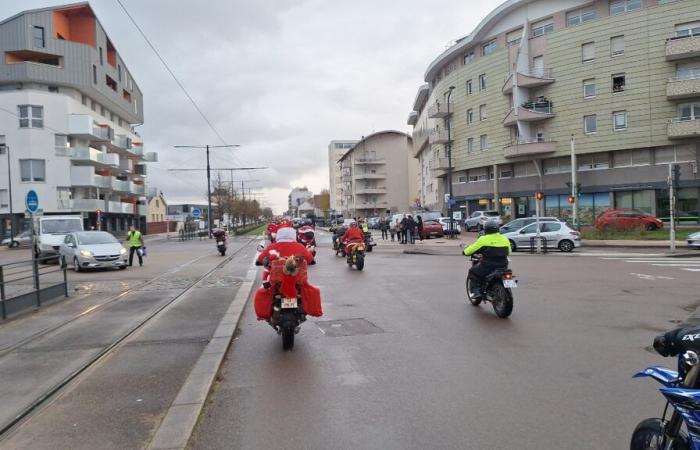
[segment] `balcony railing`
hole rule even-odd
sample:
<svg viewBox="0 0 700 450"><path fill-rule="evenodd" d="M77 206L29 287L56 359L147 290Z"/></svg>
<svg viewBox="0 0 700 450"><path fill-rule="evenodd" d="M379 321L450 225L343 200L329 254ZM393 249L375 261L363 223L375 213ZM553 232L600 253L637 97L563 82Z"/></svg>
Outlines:
<svg viewBox="0 0 700 450"><path fill-rule="evenodd" d="M134 169L134 164L132 160L128 159L121 159L119 162L119 166L120 170L128 172L132 172Z"/></svg>
<svg viewBox="0 0 700 450"><path fill-rule="evenodd" d="M413 111L409 114L407 122L408 125L414 125L417 123L418 119L419 116L417 111Z"/></svg>
<svg viewBox="0 0 700 450"><path fill-rule="evenodd" d="M135 183L131 182L133 183L130 183L130 189L129 191L133 194L139 196L144 196L145 194L145 187L143 184L139 184Z"/></svg>
<svg viewBox="0 0 700 450"><path fill-rule="evenodd" d="M91 163L97 165L111 166L115 167L119 166L119 158L117 154L107 153L88 147L75 147L70 149L69 154L72 161L84 163Z"/></svg>
<svg viewBox="0 0 700 450"><path fill-rule="evenodd" d="M144 155L144 157L145 161L150 162L158 162L158 153L156 152L146 152Z"/></svg>
<svg viewBox="0 0 700 450"><path fill-rule="evenodd" d="M515 108L508 110L503 121L504 126L511 126L517 123L518 120L527 122L543 120L551 118L555 116L552 103L529 103L517 108L517 115Z"/></svg>
<svg viewBox="0 0 700 450"><path fill-rule="evenodd" d="M111 186L112 190L119 192L127 193L130 192L130 181L120 180L115 177L111 177Z"/></svg>
<svg viewBox="0 0 700 450"><path fill-rule="evenodd" d="M95 121L91 115L83 114L70 114L68 122L68 132L70 135L80 137L91 141L106 142L112 141L114 137L114 132L113 128Z"/></svg>
<svg viewBox="0 0 700 450"><path fill-rule="evenodd" d="M386 187L370 187L368 188L357 188L355 193L359 195L360 194L384 194L388 191Z"/></svg>
<svg viewBox="0 0 700 450"><path fill-rule="evenodd" d="M667 98L670 100L676 100L700 97L700 75L694 75L692 76L678 77L670 79L667 84Z"/></svg>
<svg viewBox="0 0 700 450"><path fill-rule="evenodd" d="M428 112L428 118L443 118L454 113L454 105L451 101L448 105L448 103L439 103L439 102L429 107Z"/></svg>
<svg viewBox="0 0 700 450"><path fill-rule="evenodd" d="M451 136L449 136L448 130L444 129L436 130L438 129L432 129L429 135L429 142L431 145L446 144L452 140L453 140Z"/></svg>
<svg viewBox="0 0 700 450"><path fill-rule="evenodd" d="M545 154L554 152L556 149L556 141L535 137L533 138L522 138L504 147L504 158L512 158Z"/></svg>
<svg viewBox="0 0 700 450"><path fill-rule="evenodd" d="M92 166L73 166L70 168L71 172L71 185L75 186L101 188L110 189L110 177L95 174L95 168Z"/></svg>
<svg viewBox="0 0 700 450"><path fill-rule="evenodd" d="M134 214L134 205L129 203L125 203L112 201L107 201L107 211L111 213L124 214Z"/></svg>
<svg viewBox="0 0 700 450"><path fill-rule="evenodd" d="M418 130L413 132L413 141L414 157L418 155L427 144L428 142L429 130L426 128L421 128Z"/></svg>
<svg viewBox="0 0 700 450"><path fill-rule="evenodd" d="M384 208L388 207L388 202L373 202L371 203L355 203L355 209L363 209L361 210L374 209Z"/></svg>
<svg viewBox="0 0 700 450"><path fill-rule="evenodd" d="M124 135L115 135L111 142L112 142L112 145L121 149L131 149L132 147L132 139Z"/></svg>
<svg viewBox="0 0 700 450"><path fill-rule="evenodd" d="M383 172L379 173L357 173L355 174L355 178L356 180L369 179L385 179L387 176L387 174Z"/></svg>
<svg viewBox="0 0 700 450"><path fill-rule="evenodd" d="M133 154L139 156L143 156L144 154L144 149L142 144L140 145L136 145L132 143L132 146L128 151Z"/></svg>
<svg viewBox="0 0 700 450"><path fill-rule="evenodd" d="M670 121L668 125L668 139L676 139L697 138L700 134L700 117L689 117L685 118L677 118Z"/></svg>
<svg viewBox="0 0 700 450"><path fill-rule="evenodd" d="M666 44L666 58L668 61L672 61L700 56L700 35L677 36L675 35L667 39Z"/></svg>
<svg viewBox="0 0 700 450"><path fill-rule="evenodd" d="M78 212L94 212L98 210L105 211L106 202L102 199L72 199L70 202L70 207L73 211Z"/></svg>
<svg viewBox="0 0 700 450"><path fill-rule="evenodd" d="M449 170L449 161L447 157L443 157L435 159L434 159L430 161L429 166L431 170L436 171L445 171Z"/></svg>
<svg viewBox="0 0 700 450"><path fill-rule="evenodd" d="M355 165L356 164L364 165L381 164L385 164L387 159L383 158L367 158L361 157L363 158L358 158L354 160Z"/></svg>
<svg viewBox="0 0 700 450"><path fill-rule="evenodd" d="M517 71L517 86L525 88L534 88L550 84L555 82L554 73L551 68L537 68L533 67L526 71ZM514 82L514 78L515 72L512 72L506 76L502 90L504 94L508 94L512 93Z"/></svg>

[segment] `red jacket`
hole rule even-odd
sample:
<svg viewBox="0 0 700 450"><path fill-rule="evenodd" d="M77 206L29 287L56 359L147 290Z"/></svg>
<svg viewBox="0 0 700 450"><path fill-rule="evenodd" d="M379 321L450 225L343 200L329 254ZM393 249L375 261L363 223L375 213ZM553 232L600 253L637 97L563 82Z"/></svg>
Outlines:
<svg viewBox="0 0 700 450"><path fill-rule="evenodd" d="M365 237L363 231L358 227L349 227L345 233L341 238L341 242L347 242L356 241L363 242Z"/></svg>
<svg viewBox="0 0 700 450"><path fill-rule="evenodd" d="M313 255L308 251L304 245L296 242L277 242L267 246L260 254L258 258L258 262L262 263L266 257L272 260L278 258L285 258L291 256L299 256L304 257L307 263L311 263L314 259Z"/></svg>

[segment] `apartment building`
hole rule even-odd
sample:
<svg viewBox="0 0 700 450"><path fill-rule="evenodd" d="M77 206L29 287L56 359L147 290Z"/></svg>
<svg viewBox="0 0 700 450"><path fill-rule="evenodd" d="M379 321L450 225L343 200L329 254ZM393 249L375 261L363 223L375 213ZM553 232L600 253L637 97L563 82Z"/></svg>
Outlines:
<svg viewBox="0 0 700 450"><path fill-rule="evenodd" d="M143 96L131 73L89 5L85 2L22 12L0 22L0 145L0 200L0 213L4 232L12 219L16 230L24 226L24 197L29 190L36 191L44 214L83 214L86 228L93 226L121 233L132 223L139 225L145 221L146 162L157 162L157 153L145 151L144 143L133 127L143 122ZM12 216L9 209L9 185L12 189ZM8 179L8 150L12 180ZM97 224L98 211L102 223Z"/></svg>
<svg viewBox="0 0 700 450"><path fill-rule="evenodd" d="M340 209L345 217L366 217L379 216L383 214L406 211L416 206L416 178L417 164L413 156L412 138L405 133L390 130L375 133L363 138L340 159L341 181L342 185L340 193L341 201Z"/></svg>
<svg viewBox="0 0 700 450"><path fill-rule="evenodd" d="M668 218L669 198L667 183L669 164L681 164L681 181L675 206L682 217L697 222L700 205L700 179L698 173L700 133L700 3L696 0L508 0L490 14L468 35L456 42L429 64L407 122L413 126L414 153L420 168L418 192L425 205L445 209L443 193L447 192L447 150L452 146L454 198L465 213L494 207L510 218L533 215L535 208L535 191L545 192L543 211L548 215L568 217L573 209L566 199L570 194L572 137L576 159L575 169L579 184L579 222L590 223L603 211L613 208L634 208Z"/></svg>
<svg viewBox="0 0 700 450"><path fill-rule="evenodd" d="M305 206L304 212L308 212L309 207L313 210L311 203L307 204L305 203L313 201L314 194L306 187L294 187L288 196L288 214L294 217L299 217L301 214L300 208L303 204Z"/></svg>
<svg viewBox="0 0 700 450"><path fill-rule="evenodd" d="M330 209L336 211L340 211L340 196L339 194L342 187L339 161L357 142L357 140L334 140L329 143L328 148L329 180Z"/></svg>

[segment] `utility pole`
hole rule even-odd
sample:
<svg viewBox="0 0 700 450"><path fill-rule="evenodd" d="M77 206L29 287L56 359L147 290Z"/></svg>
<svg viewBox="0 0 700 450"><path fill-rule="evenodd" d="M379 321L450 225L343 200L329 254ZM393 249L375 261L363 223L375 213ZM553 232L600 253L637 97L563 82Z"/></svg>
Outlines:
<svg viewBox="0 0 700 450"><path fill-rule="evenodd" d="M574 229L579 229L578 218L578 200L577 177L577 160L575 152L575 141L574 132L571 135L571 194L573 198L573 210L572 215Z"/></svg>
<svg viewBox="0 0 700 450"><path fill-rule="evenodd" d="M453 196L452 173L453 169L452 164L452 156L451 152L452 148L451 133L450 101L452 93L455 88L454 86L449 86L447 94L447 121L448 119L447 127L448 141L447 146L448 168L448 189L449 193L448 210L449 223L448 228L450 232L450 239L455 238L453 212Z"/></svg>
<svg viewBox="0 0 700 450"><path fill-rule="evenodd" d="M675 210L675 196L674 189L679 187L680 175L680 166L672 163L673 164L669 164L669 177L668 181L669 187L669 199L670 221L670 251L675 252L676 247Z"/></svg>
<svg viewBox="0 0 700 450"><path fill-rule="evenodd" d="M8 185L9 205L10 227L10 247L12 246L14 239L14 227L13 214L12 191L11 164L10 151L10 147L5 144L1 144L0 147L5 149L7 155L8 175Z"/></svg>

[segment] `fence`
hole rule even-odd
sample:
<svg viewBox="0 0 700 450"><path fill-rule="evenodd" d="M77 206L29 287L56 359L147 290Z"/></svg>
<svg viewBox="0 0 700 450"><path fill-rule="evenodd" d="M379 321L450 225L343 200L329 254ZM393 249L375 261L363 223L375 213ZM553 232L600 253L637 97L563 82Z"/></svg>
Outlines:
<svg viewBox="0 0 700 450"><path fill-rule="evenodd" d="M28 310L35 309L60 297L68 297L66 265L62 257L58 265L45 265L51 260L56 260L56 256L48 256L31 260L8 263L0 266L0 320L11 318Z"/></svg>

